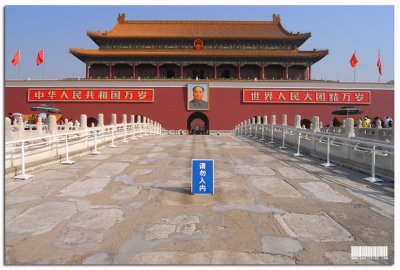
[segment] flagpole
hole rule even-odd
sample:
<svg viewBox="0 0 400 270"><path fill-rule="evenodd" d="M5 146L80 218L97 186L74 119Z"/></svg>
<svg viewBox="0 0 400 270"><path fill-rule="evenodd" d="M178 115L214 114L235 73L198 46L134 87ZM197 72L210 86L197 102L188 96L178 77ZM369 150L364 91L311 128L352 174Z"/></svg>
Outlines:
<svg viewBox="0 0 400 270"><path fill-rule="evenodd" d="M43 63L42 70L42 81L44 78L44 66L45 64L43 60L43 62L42 65ZM42 47L43 53L43 59L44 57L44 47Z"/></svg>
<svg viewBox="0 0 400 270"><path fill-rule="evenodd" d="M380 78L381 76L379 66L378 67L378 83L380 83ZM380 48L378 51L378 60L380 64Z"/></svg>
<svg viewBox="0 0 400 270"><path fill-rule="evenodd" d="M21 67L20 69L21 65L21 55L20 48L18 49L19 53L19 57L18 70L18 80L20 80L20 71Z"/></svg>
<svg viewBox="0 0 400 270"><path fill-rule="evenodd" d="M353 77L353 82L357 81L356 80L356 69L358 62L356 55L356 50L354 50L354 52L350 60L350 64L353 69L354 69L353 72L354 72Z"/></svg>

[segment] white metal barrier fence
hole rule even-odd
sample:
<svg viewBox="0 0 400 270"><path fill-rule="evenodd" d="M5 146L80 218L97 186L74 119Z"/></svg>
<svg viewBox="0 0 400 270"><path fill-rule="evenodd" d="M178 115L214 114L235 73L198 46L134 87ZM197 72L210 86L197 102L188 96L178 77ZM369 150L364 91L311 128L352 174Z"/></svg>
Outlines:
<svg viewBox="0 0 400 270"><path fill-rule="evenodd" d="M370 163L370 170L371 176L363 179L372 182L383 181L376 177L376 169L377 165L383 170L387 170L390 174L394 174L394 145L390 142L379 141L371 139L355 137L347 138L342 135L332 134L325 132L315 132L305 129L273 124L256 124L247 122L237 125L234 130L235 134L239 136L244 136L265 141L265 134L269 134L270 139L267 143L272 144L277 143L279 139L281 144L280 149L286 148L285 144L290 146L297 151L293 156L302 156L301 152L304 151L308 153L312 153L320 156L326 154L326 161L320 165L327 167L335 166L331 159L341 162L345 159L348 163L346 165L366 164ZM378 165L377 163L377 155L380 159ZM335 147L333 154L332 147ZM261 134L260 138L257 134Z"/></svg>
<svg viewBox="0 0 400 270"><path fill-rule="evenodd" d="M122 138L122 142L127 142L128 136L132 139L139 137L150 135L162 135L162 130L161 126L148 123L121 123L123 124L110 125L99 127L88 128L86 129L66 131L58 134L5 142L5 168L17 167L21 166L21 173L14 177L17 179L27 179L34 176L26 173L27 154L30 156L30 161L34 161L65 155L65 159L60 162L63 164L72 164L75 162L69 159L69 155L71 151L71 145L74 151L85 149L93 149L89 154L100 154L98 147L98 143L110 143L110 147L116 147L115 141Z"/></svg>

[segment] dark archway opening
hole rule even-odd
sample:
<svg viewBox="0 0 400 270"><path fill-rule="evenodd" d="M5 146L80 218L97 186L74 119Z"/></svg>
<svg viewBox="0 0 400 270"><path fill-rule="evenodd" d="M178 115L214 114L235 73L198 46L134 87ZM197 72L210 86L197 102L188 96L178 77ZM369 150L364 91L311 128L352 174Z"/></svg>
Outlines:
<svg viewBox="0 0 400 270"><path fill-rule="evenodd" d="M189 132L189 134L200 135L209 135L209 122L208 118L204 113L198 112L194 112L188 117L187 122L187 129Z"/></svg>

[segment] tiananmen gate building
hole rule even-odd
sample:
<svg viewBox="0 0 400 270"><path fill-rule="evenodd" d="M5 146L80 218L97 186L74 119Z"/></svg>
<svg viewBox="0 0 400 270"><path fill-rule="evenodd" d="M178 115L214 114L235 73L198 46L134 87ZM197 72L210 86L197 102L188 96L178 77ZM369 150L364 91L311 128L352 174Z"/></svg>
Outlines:
<svg viewBox="0 0 400 270"><path fill-rule="evenodd" d="M125 20L125 14L119 14L116 25L109 31L90 31L86 34L98 45L98 49L71 48L70 53L86 65L85 79L22 81L5 81L5 112L31 113L31 107L44 103L62 109L64 118L75 120L82 114L86 114L89 121L97 124L97 113L104 113L106 123L112 113L145 116L155 120L167 129L193 129L196 124L207 130L232 130L237 123L258 115L277 115L279 125L280 114L288 114L288 125L293 124L294 116L298 114L304 119L310 119L317 114L326 126L334 117L331 112L343 106L356 106L371 118L377 116L382 118L386 115L394 116L394 85L386 83L347 83L312 80L312 65L328 55L328 50L317 50L303 51L298 48L311 37L311 33L292 33L283 28L279 15L273 15L272 21L146 21ZM204 105L191 107L194 91L201 91Z"/></svg>

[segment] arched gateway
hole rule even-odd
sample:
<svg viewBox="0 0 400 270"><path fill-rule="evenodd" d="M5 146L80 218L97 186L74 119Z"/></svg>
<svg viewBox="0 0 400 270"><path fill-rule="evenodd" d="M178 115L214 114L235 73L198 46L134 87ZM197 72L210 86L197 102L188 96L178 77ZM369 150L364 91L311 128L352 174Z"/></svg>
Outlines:
<svg viewBox="0 0 400 270"><path fill-rule="evenodd" d="M208 118L204 113L200 112L194 112L188 117L187 122L187 130L189 130L189 134L197 134L208 135L209 133L209 122Z"/></svg>

